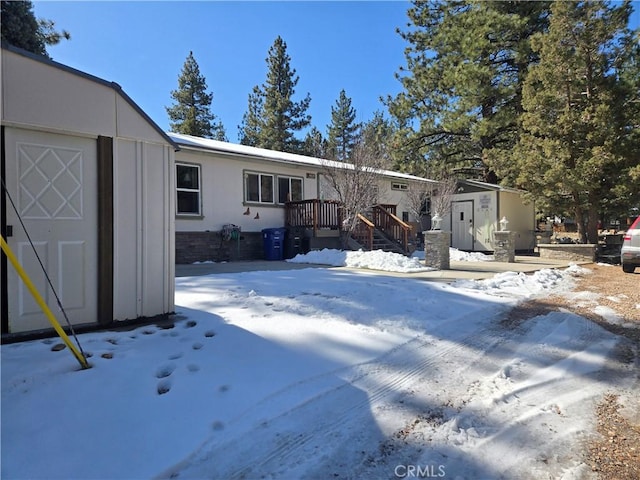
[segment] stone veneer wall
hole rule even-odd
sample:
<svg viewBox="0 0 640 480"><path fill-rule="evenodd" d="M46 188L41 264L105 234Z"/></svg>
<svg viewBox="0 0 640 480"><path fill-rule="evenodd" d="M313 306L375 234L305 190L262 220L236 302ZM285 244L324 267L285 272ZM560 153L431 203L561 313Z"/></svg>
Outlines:
<svg viewBox="0 0 640 480"><path fill-rule="evenodd" d="M596 258L596 250L597 246L594 244L538 244L540 258L566 260L582 262L593 262Z"/></svg>
<svg viewBox="0 0 640 480"><path fill-rule="evenodd" d="M448 270L450 267L450 250L451 232L446 232L438 230L423 231L425 244L425 266L435 268L441 270Z"/></svg>
<svg viewBox="0 0 640 480"><path fill-rule="evenodd" d="M217 262L224 261L255 260L264 259L263 240L261 232L241 232L239 241L235 240L226 241L222 240L221 231L209 232L176 232L175 236L176 252L176 264L188 264L196 262L213 261Z"/></svg>

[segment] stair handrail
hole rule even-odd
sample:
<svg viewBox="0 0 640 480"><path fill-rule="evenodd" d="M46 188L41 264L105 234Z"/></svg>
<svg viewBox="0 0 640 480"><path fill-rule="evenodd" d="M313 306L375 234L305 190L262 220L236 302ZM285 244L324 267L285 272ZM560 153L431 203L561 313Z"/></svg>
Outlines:
<svg viewBox="0 0 640 480"><path fill-rule="evenodd" d="M367 245L365 245L370 251L373 247L373 239L375 227L375 224L363 215L361 214L357 214L357 217L360 221L365 227L367 231L367 237L366 239Z"/></svg>
<svg viewBox="0 0 640 480"><path fill-rule="evenodd" d="M414 228L402 220L394 214L389 212L383 205L374 205L374 216L381 216L385 217L389 220L391 220L392 228L388 229L384 228L383 222L376 222L378 228L388 235L394 240L401 244L405 252L409 252L409 233ZM398 226L401 230L401 235L399 239L394 230L393 226Z"/></svg>

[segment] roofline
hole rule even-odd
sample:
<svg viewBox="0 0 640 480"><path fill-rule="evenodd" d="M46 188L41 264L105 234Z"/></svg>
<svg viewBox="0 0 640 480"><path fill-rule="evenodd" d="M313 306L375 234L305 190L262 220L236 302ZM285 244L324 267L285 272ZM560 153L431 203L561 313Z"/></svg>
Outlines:
<svg viewBox="0 0 640 480"><path fill-rule="evenodd" d="M118 83L106 80L69 66L55 61L50 58L30 52L21 48L12 45L3 40L0 45L2 50L6 50L16 54L83 78L115 90L127 103L151 125L155 131L173 147L176 151L180 150L179 145L172 140L148 115L144 110L136 104L122 88Z"/></svg>
<svg viewBox="0 0 640 480"><path fill-rule="evenodd" d="M250 146L242 145L172 132L167 134L176 136L175 141L183 150L204 151L215 152L239 156L240 155L246 155L257 159L275 162L302 165L312 167L321 168L326 165L341 166L348 165L353 167L353 164L344 162L337 162L332 160L273 150ZM389 170L379 169L379 173L384 176L419 182L430 183L436 184L438 181L408 174ZM214 145L193 144L199 140L217 143ZM303 160L318 161L317 165ZM181 143L180 137L186 137ZM188 140L191 138L195 139L191 142ZM295 157L300 157L297 161Z"/></svg>
<svg viewBox="0 0 640 480"><path fill-rule="evenodd" d="M462 180L459 180L459 182L486 188L486 189L496 191L502 191L514 193L522 193L525 191L516 188L503 186L502 185L494 184L489 183L476 180L466 179Z"/></svg>

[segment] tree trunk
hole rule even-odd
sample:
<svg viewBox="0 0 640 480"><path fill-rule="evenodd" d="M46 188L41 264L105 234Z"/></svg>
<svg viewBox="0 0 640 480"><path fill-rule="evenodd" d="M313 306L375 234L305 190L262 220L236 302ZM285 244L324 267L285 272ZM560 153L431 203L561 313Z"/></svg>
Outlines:
<svg viewBox="0 0 640 480"><path fill-rule="evenodd" d="M589 206L586 232L587 236L587 242L593 244L598 244L598 227L599 213L596 205Z"/></svg>
<svg viewBox="0 0 640 480"><path fill-rule="evenodd" d="M583 243L587 243L587 234L585 226L586 220L582 207L578 206L575 209L575 219L579 236L579 242L585 244Z"/></svg>

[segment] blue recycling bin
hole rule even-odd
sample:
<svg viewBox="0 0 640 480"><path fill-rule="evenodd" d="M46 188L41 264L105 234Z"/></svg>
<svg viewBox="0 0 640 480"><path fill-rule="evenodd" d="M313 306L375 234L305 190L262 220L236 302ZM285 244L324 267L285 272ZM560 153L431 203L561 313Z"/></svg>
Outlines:
<svg viewBox="0 0 640 480"><path fill-rule="evenodd" d="M286 228L268 228L262 230L263 238L263 246L265 258L267 260L283 260L284 252L284 241L286 232Z"/></svg>

